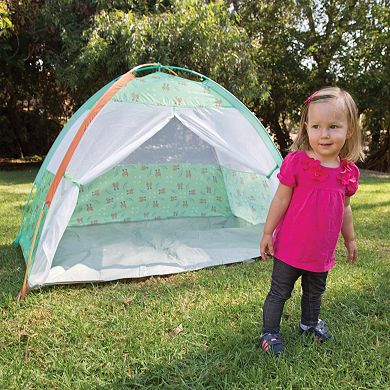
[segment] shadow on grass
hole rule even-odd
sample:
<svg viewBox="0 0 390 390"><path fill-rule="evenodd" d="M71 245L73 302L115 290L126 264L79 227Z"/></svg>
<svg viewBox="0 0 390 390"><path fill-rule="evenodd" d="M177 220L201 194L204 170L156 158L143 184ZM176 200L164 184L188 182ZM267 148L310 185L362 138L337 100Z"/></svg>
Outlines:
<svg viewBox="0 0 390 390"><path fill-rule="evenodd" d="M12 244L0 246L0 280L1 278L0 287L0 308L5 301L9 299L10 296L15 297L20 290L22 286L25 270L25 265L24 260L20 246L15 246Z"/></svg>
<svg viewBox="0 0 390 390"><path fill-rule="evenodd" d="M389 184L390 180L390 178L388 177L368 177L360 179L359 180L359 185L372 186L372 185L385 184Z"/></svg>
<svg viewBox="0 0 390 390"><path fill-rule="evenodd" d="M14 261L1 261L0 266L1 285L0 286L0 308L5 298L11 296L16 297L22 286L23 281L26 269L26 264L20 247L12 245L4 245L0 246L0 258L11 257L10 253L14 254ZM124 286L129 283L142 285L142 283L157 278L153 276L130 279L122 279L111 281L87 282L74 282L49 285L29 289L28 296L32 296L36 294L48 294L52 291L62 292L60 291L94 290L98 288L109 290L111 286L121 284ZM173 275L159 276L159 279L167 279Z"/></svg>
<svg viewBox="0 0 390 390"><path fill-rule="evenodd" d="M95 388L100 390L114 389L209 389L242 388L243 383L251 383L256 382L256 371L260 366L276 378L277 374L277 368L278 364L275 359L269 356L262 356L256 344L258 334L255 329L248 326L242 328L236 333L226 333L220 336L206 347L198 352L187 354L182 358L178 358L146 367L140 362L139 366L131 367L128 377L121 378L116 382ZM142 373L132 374L133 369Z"/></svg>
<svg viewBox="0 0 390 390"><path fill-rule="evenodd" d="M390 179L390 174L386 172L373 171L364 169L360 169L361 178L364 179L370 179L372 178L377 179L375 178L382 179Z"/></svg>
<svg viewBox="0 0 390 390"><path fill-rule="evenodd" d="M0 170L0 185L7 185L11 186L12 185L31 184L31 186L38 172L38 169L27 169L29 170L15 171L6 171Z"/></svg>
<svg viewBox="0 0 390 390"><path fill-rule="evenodd" d="M353 210L364 210L373 209L379 207L381 207L390 206L390 200L388 201L379 202L354 204L353 206Z"/></svg>
<svg viewBox="0 0 390 390"><path fill-rule="evenodd" d="M154 275L137 278L126 278L109 281L81 282L75 282L47 285L29 290L29 295L49 293L55 291L59 293L63 292L65 293L75 291L95 291L99 290L103 296L112 293L114 296L117 292L117 288L124 290L127 294L129 286L136 287L137 291L143 293L166 294L169 289L170 294L178 294L186 290L197 289L200 283L205 287L209 287L212 289L219 289L223 284L230 283L234 283L235 279L245 276L252 279L255 284L258 277L264 274L269 275L270 262L262 264L269 264L269 267L265 267L255 275L248 267L253 261L246 262L241 262L214 266L205 269L164 275ZM241 273L237 275L234 270L230 275L228 269L243 266ZM208 278L213 278L213 274L219 275L210 283ZM25 267L22 265L22 272L24 276ZM220 271L224 269L225 271L223 276ZM219 285L218 278L223 279Z"/></svg>
<svg viewBox="0 0 390 390"><path fill-rule="evenodd" d="M142 361L130 364L128 375L104 386L97 386L96 389L155 389L159 388L176 389L269 388L285 388L291 386L295 388L310 388L314 385L325 388L350 388L351 382L357 387L370 388L375 381L377 388L385 388L390 379L390 371L387 363L389 356L386 338L382 338L390 329L388 318L388 308L390 304L390 291L389 286L390 272L383 272L375 281L375 287L368 284L361 289L351 289L339 294L323 308L336 339L324 344L319 344L306 337L298 335L296 319L299 313L286 317L282 327L289 356L278 361L261 352L257 346L258 329L252 324L246 322L240 328L210 337L207 345L200 347L198 351L173 359L166 357L164 362L148 364ZM312 372L314 377L308 380ZM323 373L316 377L317 372Z"/></svg>

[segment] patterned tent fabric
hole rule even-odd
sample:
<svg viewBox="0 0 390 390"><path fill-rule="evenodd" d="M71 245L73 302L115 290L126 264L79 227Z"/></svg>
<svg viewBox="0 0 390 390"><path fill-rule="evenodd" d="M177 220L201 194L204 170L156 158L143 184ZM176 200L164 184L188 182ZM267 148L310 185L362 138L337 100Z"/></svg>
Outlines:
<svg viewBox="0 0 390 390"><path fill-rule="evenodd" d="M161 72L157 72L141 78L139 78L128 84L123 88L113 97L113 101L120 102L140 103L173 107L177 106L184 107L231 107L232 105L223 97L218 94L210 88L198 82L187 80Z"/></svg>

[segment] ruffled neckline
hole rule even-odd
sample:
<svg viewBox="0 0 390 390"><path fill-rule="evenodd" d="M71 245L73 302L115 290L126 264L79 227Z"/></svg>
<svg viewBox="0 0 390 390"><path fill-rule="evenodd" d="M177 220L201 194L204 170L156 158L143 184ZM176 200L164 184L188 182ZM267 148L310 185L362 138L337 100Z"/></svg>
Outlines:
<svg viewBox="0 0 390 390"><path fill-rule="evenodd" d="M304 151L304 158L302 161L304 170L307 171L314 180L322 182L329 176L327 170L341 170L337 175L337 180L349 190L351 190L355 187L357 183L357 179L354 174L351 166L346 159L340 159L340 165L337 167L330 167L322 166L320 161L307 155Z"/></svg>
<svg viewBox="0 0 390 390"><path fill-rule="evenodd" d="M336 167L330 167L322 165L321 166L321 161L315 158L311 157L305 152L303 152L305 159L308 160L314 161L316 165L318 165L323 168L326 169L336 170L343 166L343 164L348 164L348 162L347 161L340 158L340 164Z"/></svg>
<svg viewBox="0 0 390 390"><path fill-rule="evenodd" d="M320 161L307 155L305 151L304 153L304 157L302 161L303 167L304 170L308 172L313 179L317 181L323 181L328 177L328 173L326 172L326 168L331 168L322 166ZM332 168L330 169L334 169L336 168Z"/></svg>

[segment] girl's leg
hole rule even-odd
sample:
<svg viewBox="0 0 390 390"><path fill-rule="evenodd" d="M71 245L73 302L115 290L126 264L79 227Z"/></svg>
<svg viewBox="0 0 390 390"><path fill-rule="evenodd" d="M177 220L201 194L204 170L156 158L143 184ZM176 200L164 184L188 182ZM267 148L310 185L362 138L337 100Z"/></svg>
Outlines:
<svg viewBox="0 0 390 390"><path fill-rule="evenodd" d="M272 276L271 287L263 306L263 333L279 333L280 329L280 323L285 301L291 296L291 292L294 286L295 282L301 274L302 270L293 267L275 258L274 260Z"/></svg>
<svg viewBox="0 0 390 390"><path fill-rule="evenodd" d="M328 272L314 272L304 271L302 275L301 286L302 284L302 293L301 308L302 312L301 317L301 324L308 326L316 326L318 322L320 313L321 299L326 287L326 281Z"/></svg>

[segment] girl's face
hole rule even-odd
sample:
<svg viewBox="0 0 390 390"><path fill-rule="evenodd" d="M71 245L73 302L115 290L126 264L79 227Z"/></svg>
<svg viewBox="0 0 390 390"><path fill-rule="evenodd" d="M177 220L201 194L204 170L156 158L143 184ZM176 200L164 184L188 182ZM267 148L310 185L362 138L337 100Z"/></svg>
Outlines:
<svg viewBox="0 0 390 390"><path fill-rule="evenodd" d="M308 119L306 123L306 127L310 146L317 157L324 162L338 161L339 154L346 141L348 130L348 121L345 111L342 106L338 103L337 99L330 99L311 103L308 112Z"/></svg>

